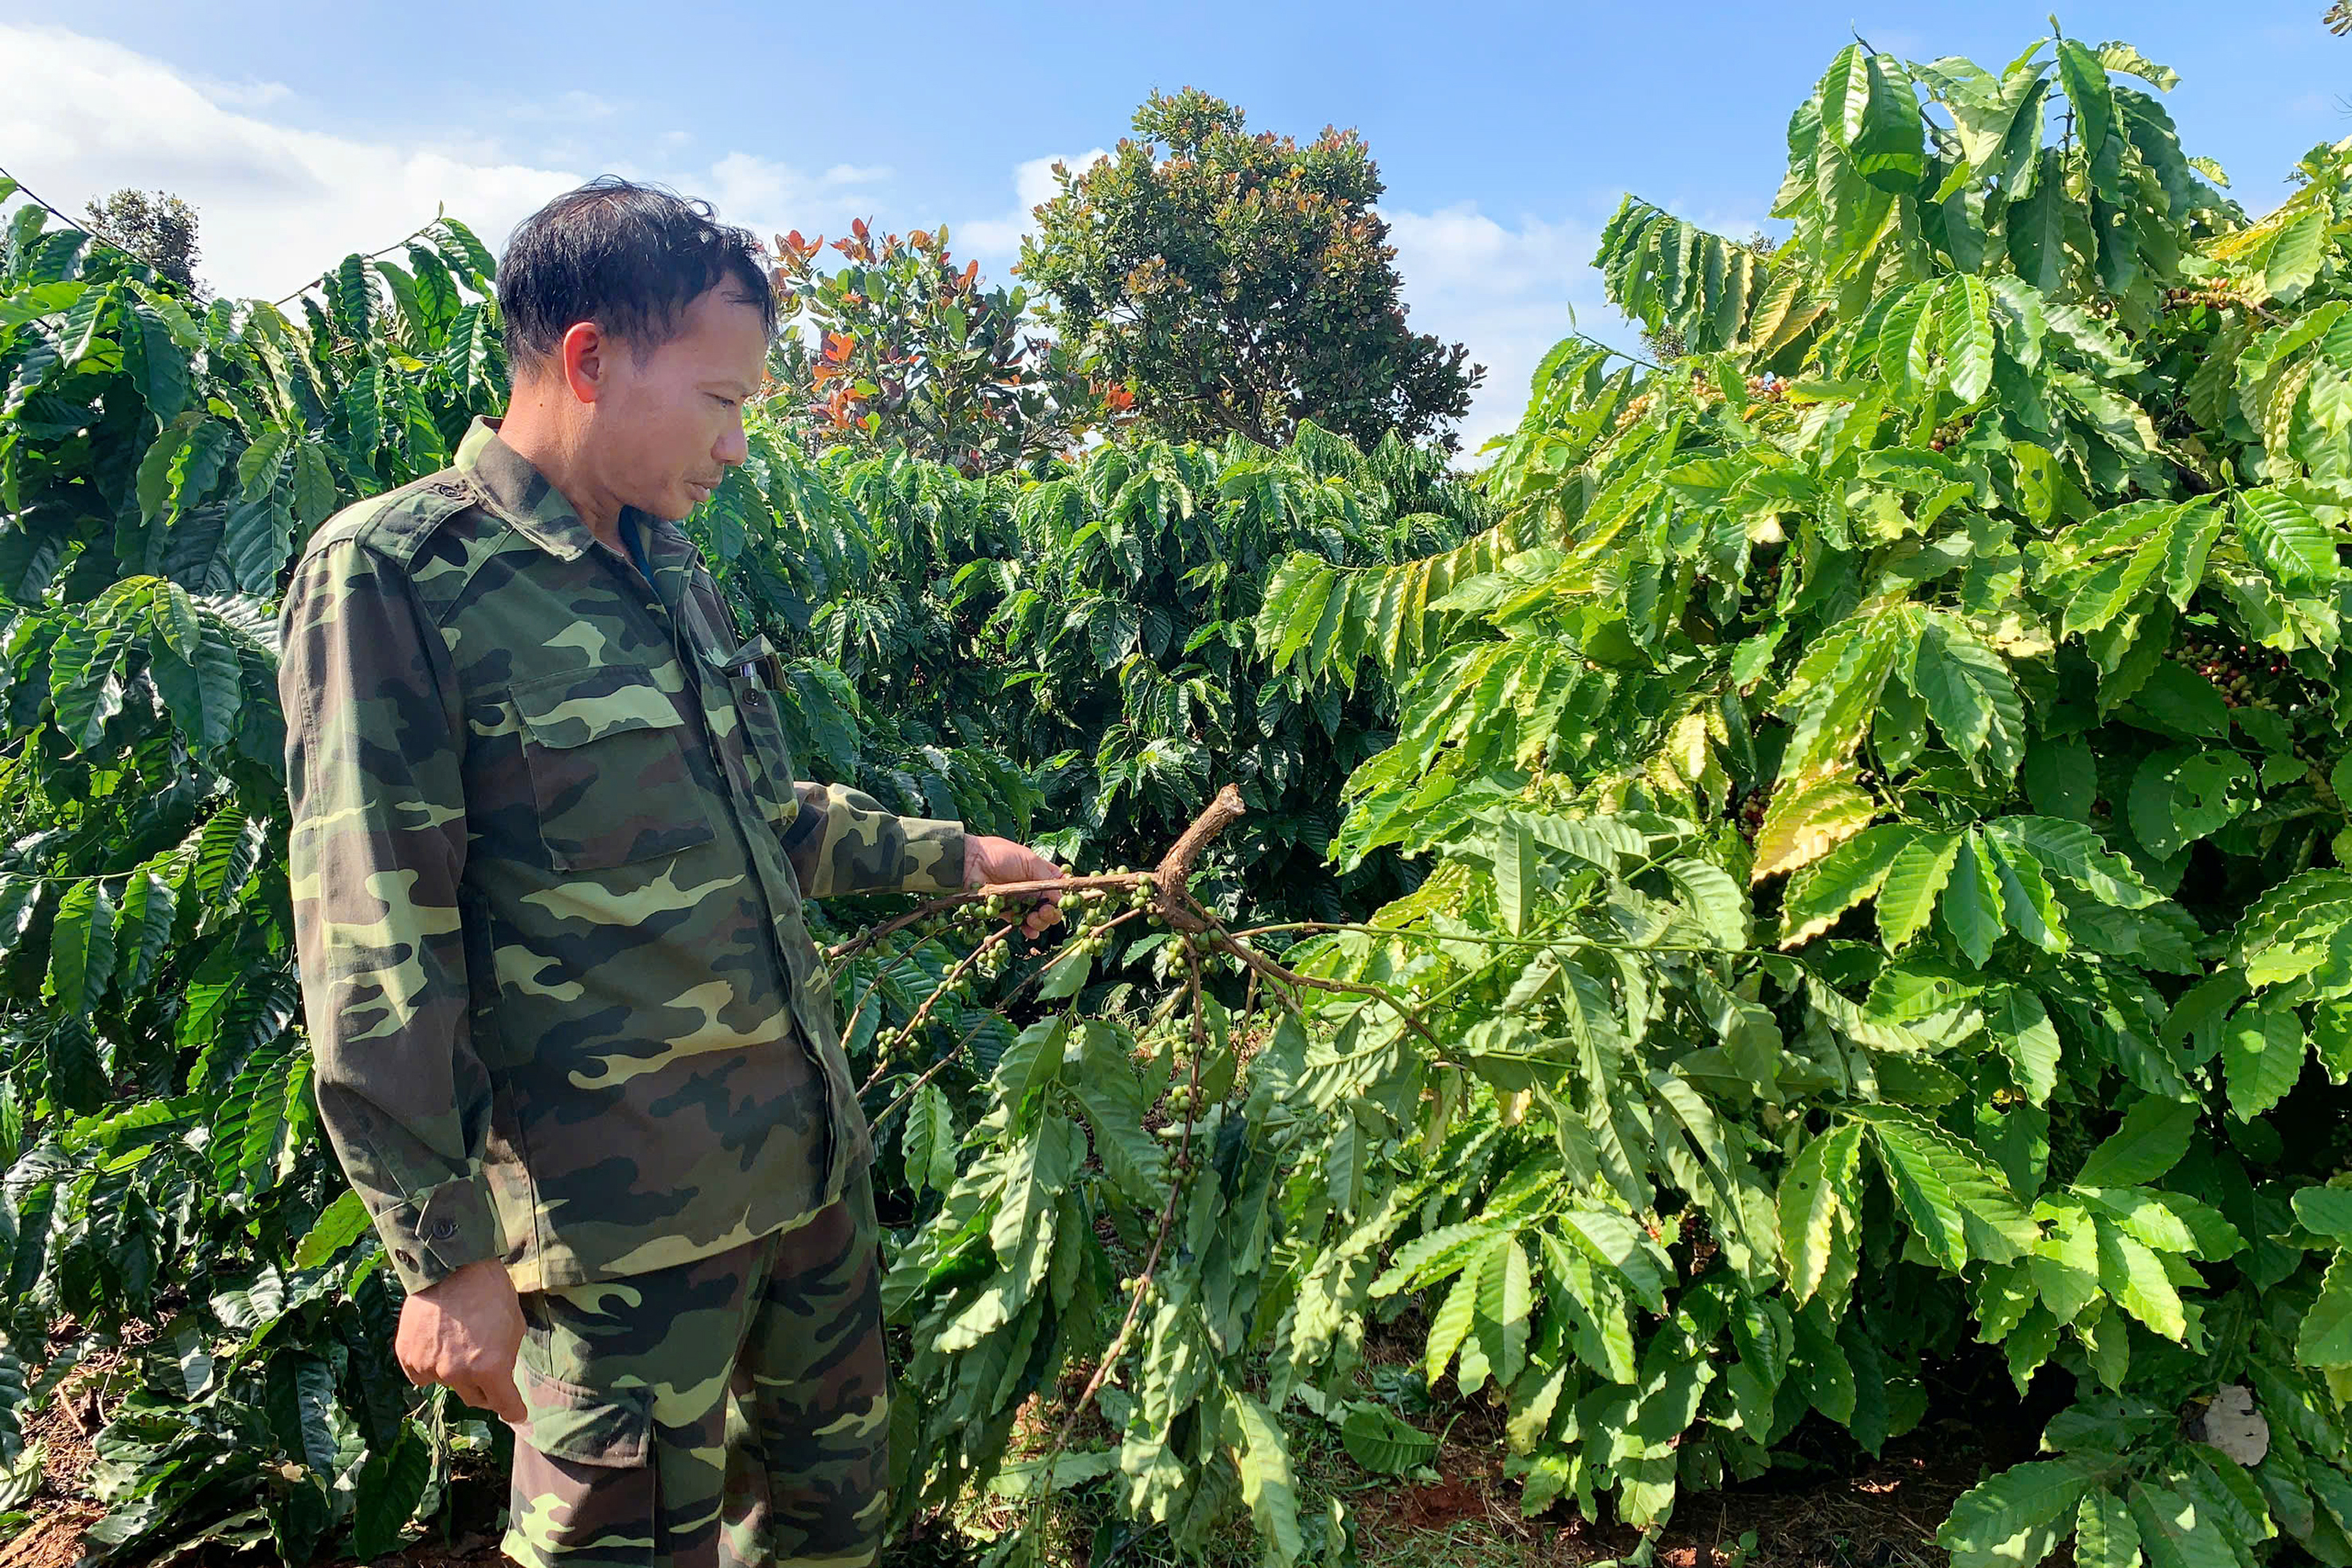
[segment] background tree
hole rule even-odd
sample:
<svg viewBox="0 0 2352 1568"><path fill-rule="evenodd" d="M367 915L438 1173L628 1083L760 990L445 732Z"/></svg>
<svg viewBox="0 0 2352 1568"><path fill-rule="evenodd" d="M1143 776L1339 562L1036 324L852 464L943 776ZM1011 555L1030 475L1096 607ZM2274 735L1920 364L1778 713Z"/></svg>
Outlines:
<svg viewBox="0 0 2352 1568"><path fill-rule="evenodd" d="M1117 419L1132 400L1122 388L1097 386L1073 349L1024 326L1030 298L1024 289L984 287L975 261L959 266L948 251L948 228L877 236L862 219L834 246L845 264L829 272L817 266L825 241L803 239L797 230L777 238L773 277L783 316L810 329L781 337L771 368L783 390L771 412L811 449L837 444L871 452L891 447L953 465L967 476L1003 471L1066 451L1089 433Z"/></svg>
<svg viewBox="0 0 2352 1568"><path fill-rule="evenodd" d="M1307 418L1369 447L1388 433L1427 438L1464 413L1484 368L1465 365L1467 349L1409 330L1386 225L1372 209L1384 186L1360 135L1328 128L1311 144L1246 131L1244 112L1221 99L1191 89L1171 96L1154 93L1133 118L1139 140L1123 140L1114 156L1080 172L1060 172L1061 193L1038 207L1039 232L1024 241L1021 273L1052 298L1045 317L1066 340L1099 356L1106 372L1132 390L1142 422L1173 439L1220 439L1233 432L1275 444Z"/></svg>
<svg viewBox="0 0 2352 1568"><path fill-rule="evenodd" d="M199 257L199 215L195 208L178 196L158 189L151 194L125 187L111 193L101 203L87 203L87 212L102 234L155 267L160 275L187 295L203 293L194 269Z"/></svg>

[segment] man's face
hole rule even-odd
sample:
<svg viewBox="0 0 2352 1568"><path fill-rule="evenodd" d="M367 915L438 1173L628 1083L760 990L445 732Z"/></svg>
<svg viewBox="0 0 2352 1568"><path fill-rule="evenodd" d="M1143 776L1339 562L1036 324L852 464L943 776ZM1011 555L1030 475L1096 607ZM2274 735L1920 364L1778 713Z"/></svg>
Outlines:
<svg viewBox="0 0 2352 1568"><path fill-rule="evenodd" d="M730 281L703 293L686 308L678 334L646 355L614 341L594 409L588 447L603 489L615 499L663 519L682 519L715 490L727 471L747 458L742 407L763 382L768 344L761 309L737 297L740 286Z"/></svg>

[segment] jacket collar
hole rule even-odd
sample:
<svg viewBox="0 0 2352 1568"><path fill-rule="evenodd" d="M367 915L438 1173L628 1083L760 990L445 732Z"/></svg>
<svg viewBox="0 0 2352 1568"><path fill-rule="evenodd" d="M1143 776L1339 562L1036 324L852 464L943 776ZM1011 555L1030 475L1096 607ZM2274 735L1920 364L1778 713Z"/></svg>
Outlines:
<svg viewBox="0 0 2352 1568"><path fill-rule="evenodd" d="M455 467L489 510L541 549L565 561L577 560L594 548L597 540L562 494L530 462L499 437L499 420L478 415L473 420L455 455ZM639 528L656 571L687 570L696 557L691 542L677 525L629 507L622 520Z"/></svg>

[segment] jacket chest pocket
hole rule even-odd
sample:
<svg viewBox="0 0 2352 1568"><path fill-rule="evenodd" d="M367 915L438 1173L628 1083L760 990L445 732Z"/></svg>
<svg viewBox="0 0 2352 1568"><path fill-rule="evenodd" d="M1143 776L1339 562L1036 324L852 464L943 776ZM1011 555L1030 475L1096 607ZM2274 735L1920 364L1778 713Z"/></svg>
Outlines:
<svg viewBox="0 0 2352 1568"><path fill-rule="evenodd" d="M684 747L687 737L678 706L643 667L610 667L520 684L509 693L520 724L523 754L538 813L540 833L555 869L594 870L669 854L711 840L714 832Z"/></svg>
<svg viewBox="0 0 2352 1568"><path fill-rule="evenodd" d="M726 673L731 704L738 719L743 753L768 822L781 835L788 830L798 812L798 800L793 785L792 752L783 730L776 695L761 678L755 665L751 674L731 670Z"/></svg>

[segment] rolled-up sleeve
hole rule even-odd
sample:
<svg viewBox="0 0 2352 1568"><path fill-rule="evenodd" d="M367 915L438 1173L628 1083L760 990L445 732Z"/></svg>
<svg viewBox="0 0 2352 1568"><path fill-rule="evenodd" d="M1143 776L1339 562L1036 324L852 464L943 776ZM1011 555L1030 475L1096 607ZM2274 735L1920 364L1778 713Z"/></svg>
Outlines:
<svg viewBox="0 0 2352 1568"><path fill-rule="evenodd" d="M901 817L887 811L874 798L845 786L797 781L798 811L783 841L803 896L813 899L849 894L888 893L953 893L964 889L965 830L960 821Z"/></svg>
<svg viewBox="0 0 2352 1568"><path fill-rule="evenodd" d="M458 892L467 846L461 761L464 731L445 652L424 620L404 571L356 540L343 538L319 546L299 566L281 615L280 697L287 716L292 901L320 1119L408 1291L425 1289L460 1267L505 1250L483 1165L493 1101L488 1077L472 1042Z"/></svg>

